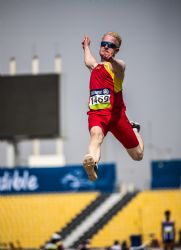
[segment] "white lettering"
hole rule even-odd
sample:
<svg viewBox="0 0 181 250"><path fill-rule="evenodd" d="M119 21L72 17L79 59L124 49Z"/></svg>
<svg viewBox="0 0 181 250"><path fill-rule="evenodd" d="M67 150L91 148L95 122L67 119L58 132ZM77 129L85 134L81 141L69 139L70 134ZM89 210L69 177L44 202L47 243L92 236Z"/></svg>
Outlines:
<svg viewBox="0 0 181 250"><path fill-rule="evenodd" d="M39 186L37 177L34 175L29 175L29 173L27 170L23 172L22 176L20 176L20 174L18 170L15 170L11 176L10 172L5 171L3 176L1 177L0 178L0 191L31 191L36 190Z"/></svg>

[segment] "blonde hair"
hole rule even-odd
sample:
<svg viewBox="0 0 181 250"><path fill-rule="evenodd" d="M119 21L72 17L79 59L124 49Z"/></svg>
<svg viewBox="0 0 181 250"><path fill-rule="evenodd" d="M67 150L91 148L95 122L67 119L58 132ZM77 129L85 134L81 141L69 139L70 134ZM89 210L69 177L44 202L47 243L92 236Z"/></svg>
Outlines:
<svg viewBox="0 0 181 250"><path fill-rule="evenodd" d="M118 43L118 47L120 47L122 42L122 39L120 35L116 32L110 31L111 32L106 32L103 37L107 35L109 35L115 38L116 38L116 39Z"/></svg>

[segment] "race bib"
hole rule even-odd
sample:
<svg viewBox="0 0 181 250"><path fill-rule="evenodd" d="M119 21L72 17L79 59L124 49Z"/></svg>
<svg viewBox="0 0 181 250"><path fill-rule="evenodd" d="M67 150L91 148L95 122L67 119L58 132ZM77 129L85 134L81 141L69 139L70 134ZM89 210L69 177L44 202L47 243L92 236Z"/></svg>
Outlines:
<svg viewBox="0 0 181 250"><path fill-rule="evenodd" d="M164 229L165 233L171 233L173 231L173 227L171 226L166 226Z"/></svg>
<svg viewBox="0 0 181 250"><path fill-rule="evenodd" d="M91 90L90 94L89 107L91 109L95 110L109 108L111 106L110 99L110 90L106 88L106 89Z"/></svg>

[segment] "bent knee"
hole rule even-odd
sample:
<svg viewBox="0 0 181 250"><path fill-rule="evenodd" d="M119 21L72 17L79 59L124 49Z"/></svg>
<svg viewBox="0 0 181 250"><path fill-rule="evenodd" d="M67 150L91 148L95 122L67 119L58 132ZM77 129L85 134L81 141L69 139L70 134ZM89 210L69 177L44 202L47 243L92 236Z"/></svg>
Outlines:
<svg viewBox="0 0 181 250"><path fill-rule="evenodd" d="M102 128L97 127L99 128L95 127L93 128L95 129L91 129L90 134L92 139L95 140L99 141L101 143L103 141L104 135L101 129Z"/></svg>
<svg viewBox="0 0 181 250"><path fill-rule="evenodd" d="M140 146L139 148L129 149L127 150L132 159L136 161L141 161L143 158L143 150L141 150Z"/></svg>
<svg viewBox="0 0 181 250"><path fill-rule="evenodd" d="M143 153L141 150L140 152L136 152L136 153L132 155L132 159L136 161L141 161L143 158Z"/></svg>

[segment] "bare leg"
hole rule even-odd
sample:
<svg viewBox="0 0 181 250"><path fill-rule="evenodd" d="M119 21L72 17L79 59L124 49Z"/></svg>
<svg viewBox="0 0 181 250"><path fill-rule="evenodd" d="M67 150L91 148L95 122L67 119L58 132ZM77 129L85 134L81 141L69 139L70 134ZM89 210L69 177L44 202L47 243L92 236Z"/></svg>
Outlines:
<svg viewBox="0 0 181 250"><path fill-rule="evenodd" d="M101 128L99 126L95 126L91 128L90 133L90 141L88 149L88 153L93 157L96 163L98 163L100 159L101 153L101 145L103 141L104 135Z"/></svg>
<svg viewBox="0 0 181 250"><path fill-rule="evenodd" d="M137 147L129 149L127 149L128 154L132 157L133 160L139 161L143 159L144 148L144 144L140 134L138 133L137 129L134 128L133 130L138 140L139 144Z"/></svg>
<svg viewBox="0 0 181 250"><path fill-rule="evenodd" d="M144 151L144 143L142 139L140 134L138 133L137 129L133 129L134 132L139 142L139 145L142 151Z"/></svg>
<svg viewBox="0 0 181 250"><path fill-rule="evenodd" d="M88 177L91 181L95 181L97 178L97 163L99 162L101 153L101 145L103 141L104 135L101 128L99 126L95 126L91 128L90 133L90 141L88 149L88 155L87 153L84 157L83 163L85 170L87 173Z"/></svg>

